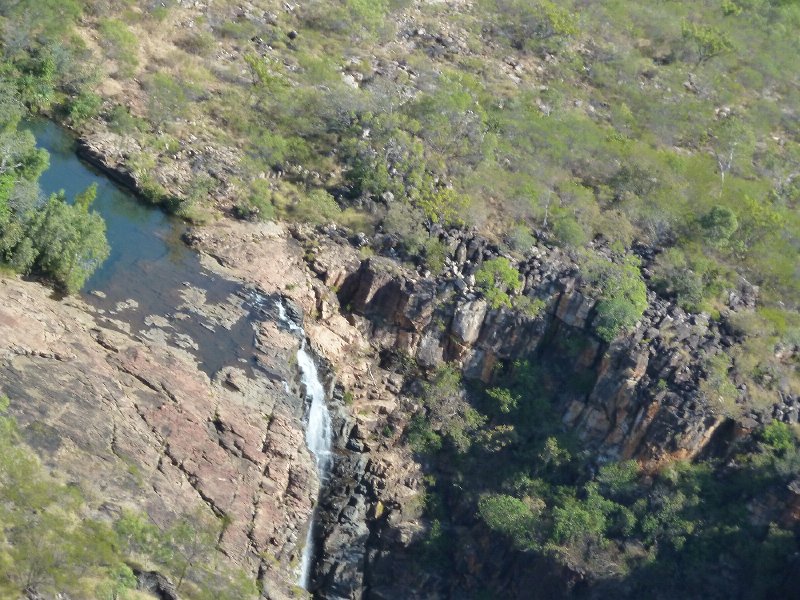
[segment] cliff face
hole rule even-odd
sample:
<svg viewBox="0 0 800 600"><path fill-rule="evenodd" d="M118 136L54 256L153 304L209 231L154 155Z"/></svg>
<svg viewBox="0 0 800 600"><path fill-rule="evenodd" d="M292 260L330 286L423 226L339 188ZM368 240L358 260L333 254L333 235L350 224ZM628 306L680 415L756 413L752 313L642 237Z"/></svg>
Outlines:
<svg viewBox="0 0 800 600"><path fill-rule="evenodd" d="M320 498L313 590L324 598L447 597L452 585L415 569L414 552L429 525L422 520L423 471L403 443L402 433L415 406L404 394L404 375L381 366L381 356L407 354L427 369L454 360L469 378L491 381L496 364L522 357L541 364L561 385L555 400L565 427L577 432L599 460L631 457L652 468L672 457L691 458L739 433L698 390L705 359L734 342L729 332L700 315L689 315L651 292L648 310L634 331L608 345L591 334L595 305L568 255L543 247L519 268L525 279L523 294L542 300L545 307L535 315L504 309L492 310L474 287L472 276L479 263L498 254L484 242L454 235L447 273L438 277L417 273L388 258L361 259L357 249L336 231L285 230L282 226L224 222L189 234L188 242L206 254L207 267L255 285L264 293L287 295L306 316L304 326L312 347L322 359L335 426L336 450L332 479ZM145 511L161 524L198 506L232 518L221 545L230 560L262 575L269 597L281 598L295 580L293 566L318 490L313 464L305 448L294 359L298 340L266 319L257 326L258 370L225 369L210 380L187 354L112 328L78 301L52 302L40 286L7 279L0 287L4 301L0 309L0 379L25 436L46 463L87 489L95 513L113 516L125 507ZM498 547L466 504L454 518L461 526L453 579L462 590L489 587L519 598L533 585L556 597L581 586L584 575L548 560ZM748 309L745 289L732 302L731 310ZM761 511L769 520L777 509L766 505Z"/></svg>
<svg viewBox="0 0 800 600"><path fill-rule="evenodd" d="M674 303L648 290L648 307L635 329L607 344L594 335L595 303L569 255L542 245L518 268L524 279L523 295L542 301L544 308L535 315L505 308L492 309L474 285L474 275L480 263L499 254L485 242L461 233L441 234L440 239L452 249L444 274L437 277L403 267L395 260L379 257L358 260L348 241L333 229L321 234L300 230L293 233L306 250L305 257L321 281L337 290L337 298L322 298L316 307L320 313L342 311L379 354L412 356L420 367L432 369L446 362L459 364L465 377L491 383L501 363L525 358L542 366L555 390L554 403L565 429L577 433L598 464L611 460L634 459L649 472L674 459L691 459L704 454L725 455L733 442L773 415L791 423L798 421L791 409L797 399L775 396L775 406L762 413L746 412L734 421L726 416L728 410L701 388L709 360L739 342L730 323L732 314L754 308L756 290L743 281L731 295L721 320L713 322L707 315L687 313ZM454 528L453 569L445 581L420 568L419 515L408 503L391 496L391 488L378 476L376 485L366 486L368 537L362 589L346 597L446 597L488 589L513 597L529 597L534 586L540 598L591 593L597 582L579 565L569 567L542 556L510 550L476 518L474 504L454 498L448 499L449 521ZM751 508L751 520L786 523L797 493L790 485L789 491L772 490L765 505ZM646 278L653 252L640 248ZM385 420L400 419L401 429L406 423L395 412ZM740 386L741 401L748 391ZM366 436L356 429L355 438Z"/></svg>
<svg viewBox="0 0 800 600"><path fill-rule="evenodd" d="M505 308L491 310L479 293L459 276L425 279L403 272L390 259L370 258L346 279L339 292L340 304L363 318L361 324L380 349L406 353L428 368L453 360L461 365L465 376L489 382L497 362L527 357L559 368L565 380L579 378L586 382L585 388L559 395L564 424L577 430L589 447L597 451L599 460L633 458L650 465L667 458L692 458L702 451L723 420L718 409L700 397L699 386L705 360L734 342L704 315L688 315L675 305L650 293L649 307L634 331L608 345L591 335L594 302L584 289L569 259L557 252L544 250L520 267L525 279L524 295L545 300L545 307L536 317ZM473 270L478 261L453 264L453 270ZM565 343L575 350L564 353Z"/></svg>
<svg viewBox="0 0 800 600"><path fill-rule="evenodd" d="M291 358L298 341L269 322L259 325L264 351L258 358L275 376L270 378L259 372L227 367L211 381L186 354L103 325L80 300L57 301L47 298L48 290L37 284L2 278L0 284L0 392L11 398L10 412L17 420L24 440L37 451L46 467L83 489L93 517L116 519L126 509L146 513L157 525L168 525L179 515L203 509L229 520L220 544L229 561L261 576L274 598L280 598L295 583L294 561L318 488L314 465L305 448L300 397L285 389L282 380L296 384Z"/></svg>

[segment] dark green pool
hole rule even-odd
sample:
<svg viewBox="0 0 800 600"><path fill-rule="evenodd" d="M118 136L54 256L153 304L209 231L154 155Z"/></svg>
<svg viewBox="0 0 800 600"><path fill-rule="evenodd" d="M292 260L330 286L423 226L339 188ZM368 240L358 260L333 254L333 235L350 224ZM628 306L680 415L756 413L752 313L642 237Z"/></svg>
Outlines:
<svg viewBox="0 0 800 600"><path fill-rule="evenodd" d="M70 199L93 183L97 184L98 194L93 206L105 219L111 252L108 259L87 282L82 293L84 299L108 318L127 323L132 331L145 337L166 339L167 343L183 347L194 354L205 371L212 375L223 366L252 364L254 333L250 318L240 318L228 329L215 320L186 307L186 295L193 290L202 290L207 304L243 304L241 297L247 293L240 284L215 275L202 267L198 255L180 240L186 227L178 220L144 203L99 172L78 159L75 153L75 141L69 132L46 120L33 120L26 125L36 136L38 145L50 152L50 167L39 180L46 195L63 189ZM154 322L162 327L153 328Z"/></svg>

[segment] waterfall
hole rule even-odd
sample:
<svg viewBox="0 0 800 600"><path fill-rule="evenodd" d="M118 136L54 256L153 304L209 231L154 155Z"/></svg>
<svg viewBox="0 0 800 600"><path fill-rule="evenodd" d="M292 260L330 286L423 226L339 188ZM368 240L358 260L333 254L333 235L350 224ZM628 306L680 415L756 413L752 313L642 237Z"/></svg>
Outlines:
<svg viewBox="0 0 800 600"><path fill-rule="evenodd" d="M305 419L306 423L305 439L307 447L314 456L321 485L327 480L332 460L332 430L330 414L325 401L325 391L312 355L307 351L305 335L297 353L297 360L302 382L305 388L308 406ZM314 552L313 544L314 522L313 516L307 532L301 560L298 583L304 589L308 589ZM302 328L288 318L283 302L278 300L277 305L279 318L290 330L302 333Z"/></svg>

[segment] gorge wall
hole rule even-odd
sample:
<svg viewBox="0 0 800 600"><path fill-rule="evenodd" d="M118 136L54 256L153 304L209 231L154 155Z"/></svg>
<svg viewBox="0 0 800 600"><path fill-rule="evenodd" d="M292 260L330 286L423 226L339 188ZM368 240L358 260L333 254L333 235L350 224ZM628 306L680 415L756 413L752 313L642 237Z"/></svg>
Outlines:
<svg viewBox="0 0 800 600"><path fill-rule="evenodd" d="M314 572L312 589L321 598L442 597L480 581L518 598L534 579L557 596L580 584L583 575L547 560L498 548L472 512L459 516L475 545L458 548L460 571L448 582L432 580L412 567L419 540L430 525L420 518L424 470L407 448L402 434L417 406L402 373L392 366L391 356L410 356L421 369L432 369L450 360L460 364L466 377L489 382L497 364L525 357L544 366L564 384L556 397L564 428L576 431L600 462L632 458L650 470L671 459L690 459L706 452L725 452L728 443L765 420L762 414L748 413L734 422L700 392L707 359L737 342L724 317L718 323L701 314L688 314L671 301L648 291L649 306L635 330L607 345L591 333L596 304L578 274L574 260L556 248L539 245L519 267L525 281L523 294L543 300L544 308L535 315L503 308L492 311L474 285L474 273L480 263L499 254L488 242L468 233L440 232L451 251L445 274L438 276L403 266L394 258L375 256L363 258L358 249L363 242L332 228L320 230L294 226L289 234L264 234L265 226L229 222L215 228L193 231L189 243L212 257L218 266L247 281L270 282L270 268L246 257L275 256L277 244L307 263L313 275L284 292L299 303L309 317L305 326L315 350L329 361L331 397L337 449L331 485L321 500L319 542L322 551ZM756 290L745 282L729 296L728 312L752 310ZM789 398L782 413L787 420L797 420ZM647 249L640 249L646 270L652 256Z"/></svg>

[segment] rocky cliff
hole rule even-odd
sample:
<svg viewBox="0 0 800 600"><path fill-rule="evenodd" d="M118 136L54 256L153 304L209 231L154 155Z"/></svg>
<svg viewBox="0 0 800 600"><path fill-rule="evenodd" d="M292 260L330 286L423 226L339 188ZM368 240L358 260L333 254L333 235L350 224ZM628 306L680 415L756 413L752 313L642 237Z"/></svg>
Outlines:
<svg viewBox="0 0 800 600"><path fill-rule="evenodd" d="M561 384L555 400L565 428L575 430L600 461L632 457L650 469L671 458L690 458L725 444L764 416L748 413L735 425L699 391L707 359L736 341L724 323L688 313L650 291L648 308L635 330L607 345L592 334L595 304L570 255L541 244L518 267L526 282L520 293L542 302L539 312L491 308L473 283L478 264L499 254L489 243L468 233L440 232L451 250L445 273L439 276L406 267L390 257L360 257L357 241L339 232L225 221L187 234L187 241L204 254L206 267L256 287L263 294L283 294L305 315L304 328L324 370L334 419L336 452L332 477L320 499L312 591L320 598L446 597L453 588L412 564L428 524L422 519L424 470L405 445L403 432L416 408L403 372L393 367L392 357L412 356L418 368L430 370L445 362L458 363L466 377L490 382L497 366L523 356L544 365ZM0 325L4 339L0 377L28 442L54 468L87 489L95 514L113 516L126 507L145 511L159 524L197 506L232 519L221 545L230 560L261 576L267 597L280 598L294 583L297 556L319 487L304 443L294 355L299 341L268 318L257 324L258 369L226 369L209 379L186 353L120 331L78 300L55 302L36 284L3 280ZM557 596L581 585L582 573L529 554L497 550L471 511L459 515L465 542L457 551L458 586L486 585L519 598L533 582ZM755 292L745 285L730 300L729 311L749 310ZM779 410L785 419L797 419L789 398ZM777 511L765 506L765 519Z"/></svg>
<svg viewBox="0 0 800 600"><path fill-rule="evenodd" d="M729 321L735 313L753 310L757 290L744 281L731 295L720 320L711 320L708 315L687 313L670 300L648 290L648 307L635 329L607 344L594 335L595 302L573 259L556 248L541 245L532 249L530 257L516 265L525 282L520 294L542 301L538 314L506 308L492 309L474 284L476 270L483 261L500 255L486 240L460 232L440 232L442 241L451 249L444 274L434 278L422 268L415 270L400 266L397 260L376 255L361 261L350 247L354 241L331 229L322 234L296 229L293 234L304 245L309 266L323 282L337 291L336 299L327 297L318 304L319 312L343 311L379 354L409 356L425 371L453 361L461 366L464 376L490 383L498 366L524 357L545 367L557 390L555 403L565 429L576 432L599 465L611 460L634 459L650 471L673 459L691 459L708 452L725 453L730 443L776 414L788 422L796 422L795 399L776 395L773 406L731 419L729 410L700 388L711 360L738 342ZM474 588L505 589L510 597L525 597L526 586L536 584L555 597L580 588L586 575L580 569L572 571L545 558L499 550L469 511L453 519L465 527L458 553L459 573L448 583L427 580L413 558L425 550L415 543L419 515L407 505L382 496L380 476L377 484L364 486L371 536L368 541L364 595L375 598L448 596L453 590ZM401 403L385 423L404 425L403 409L414 412L415 405ZM639 248L646 276L654 252ZM746 403L748 391L742 385L737 402ZM781 510L769 512L775 518L783 518Z"/></svg>
<svg viewBox="0 0 800 600"><path fill-rule="evenodd" d="M297 379L291 358L299 342L267 320L259 325L262 351L257 358L264 369L227 368L210 380L188 354L137 337L101 323L86 304L76 300L53 301L44 286L4 278L0 282L0 391L11 398L10 411L18 421L24 440L39 453L45 466L84 490L92 516L113 520L125 509L146 513L158 526L169 525L177 516L204 509L228 520L220 546L230 562L260 576L270 597L282 598L294 584L298 545L302 540L318 487L313 463L305 447L301 420L303 405L295 392Z"/></svg>
<svg viewBox="0 0 800 600"><path fill-rule="evenodd" d="M648 308L634 330L607 345L592 333L595 304L572 259L558 249L542 245L533 249L530 257L517 266L525 281L521 294L544 302L537 315L507 308L491 309L474 284L474 274L482 262L499 254L482 239L452 232L442 235L453 249L446 274L434 278L400 268L395 260L376 256L360 262L350 273L341 274L342 241L317 244L310 265L328 284L339 285L338 302L349 312L362 318L356 322L379 351L401 352L414 357L422 367L431 368L453 361L461 365L465 376L489 382L497 363L527 357L559 367L565 380L579 378L586 383L580 390L562 393L560 403L565 425L578 430L586 443L597 451L598 461L631 457L652 465L669 458L692 458L702 451L724 419L721 409L699 393L707 361L735 343L735 337L721 324L702 314L688 314L674 303L648 291ZM755 302L755 290L743 281L741 294L732 295L729 310L748 310Z"/></svg>

